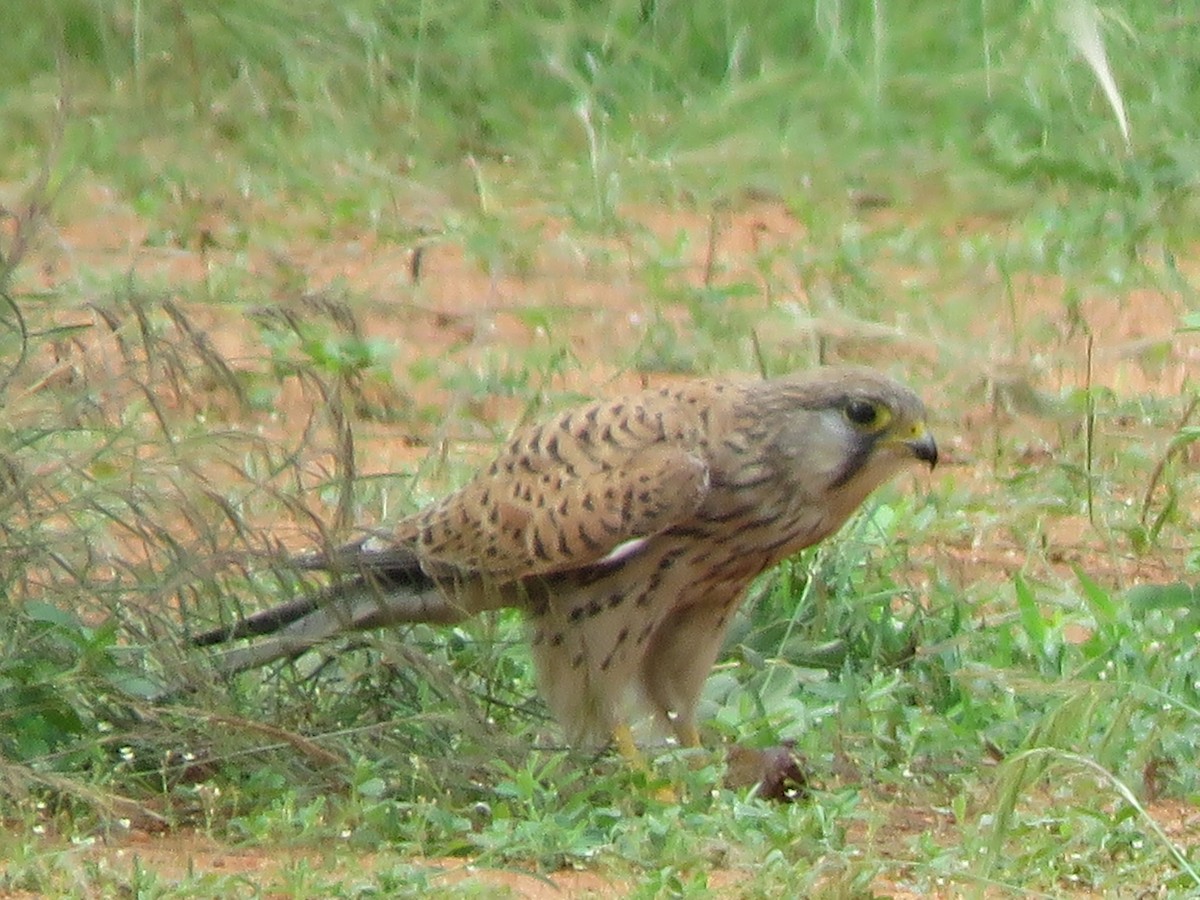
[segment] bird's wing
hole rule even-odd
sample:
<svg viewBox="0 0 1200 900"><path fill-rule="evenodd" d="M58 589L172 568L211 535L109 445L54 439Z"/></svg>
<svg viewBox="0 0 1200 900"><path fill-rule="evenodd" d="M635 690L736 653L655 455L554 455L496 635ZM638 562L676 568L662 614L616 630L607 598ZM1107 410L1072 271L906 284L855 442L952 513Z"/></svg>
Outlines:
<svg viewBox="0 0 1200 900"><path fill-rule="evenodd" d="M687 519L700 507L709 489L709 464L696 447L702 419L695 404L680 404L676 395L656 392L626 401L595 405L561 416L556 422L519 432L493 464L456 493L402 522L394 539L413 548L433 575L443 566L501 581L579 568L632 552L640 541Z"/></svg>

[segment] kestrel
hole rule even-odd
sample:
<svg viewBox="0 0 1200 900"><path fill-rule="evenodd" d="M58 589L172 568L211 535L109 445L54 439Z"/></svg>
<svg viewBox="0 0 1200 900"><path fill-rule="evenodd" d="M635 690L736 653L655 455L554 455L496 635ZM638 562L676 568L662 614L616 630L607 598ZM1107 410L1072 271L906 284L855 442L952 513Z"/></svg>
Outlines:
<svg viewBox="0 0 1200 900"><path fill-rule="evenodd" d="M454 622L485 610L514 607L526 612L541 693L572 741L593 744L614 738L623 751L633 752L627 716L640 705L684 746L698 745L695 706L733 615L755 575L835 532L874 489L915 459L934 467L938 456L922 402L912 391L883 374L865 368L822 368L758 381L695 380L582 406L515 433L495 460L459 490L399 522L387 536L375 535L328 553L299 558L299 567L333 572L334 580L326 590L196 637L197 646L268 633L268 639L228 651L218 665L230 673L299 654L341 632L414 622Z"/></svg>

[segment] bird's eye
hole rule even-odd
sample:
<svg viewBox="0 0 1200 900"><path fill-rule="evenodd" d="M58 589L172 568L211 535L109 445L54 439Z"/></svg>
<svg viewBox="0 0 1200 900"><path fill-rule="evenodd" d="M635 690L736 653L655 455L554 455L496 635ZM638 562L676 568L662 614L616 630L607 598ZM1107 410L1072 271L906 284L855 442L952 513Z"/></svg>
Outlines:
<svg viewBox="0 0 1200 900"><path fill-rule="evenodd" d="M844 408L845 417L853 424L861 428L871 429L882 425L886 419L886 411L882 410L877 404L867 400L853 399L847 402Z"/></svg>

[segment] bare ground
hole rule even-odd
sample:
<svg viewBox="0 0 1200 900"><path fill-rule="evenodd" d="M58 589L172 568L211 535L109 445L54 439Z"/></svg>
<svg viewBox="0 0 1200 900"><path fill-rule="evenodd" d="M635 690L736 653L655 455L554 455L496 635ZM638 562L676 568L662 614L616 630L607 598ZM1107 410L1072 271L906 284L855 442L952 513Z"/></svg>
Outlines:
<svg viewBox="0 0 1200 900"><path fill-rule="evenodd" d="M188 313L227 361L250 363L263 355L241 309L224 304L224 291L260 283L264 302L306 316L323 300L349 296L361 332L394 344L397 394L386 388L373 399L380 405L445 410L443 417L356 423L355 444L359 475L403 471L443 452L483 458L494 436L454 413L469 407L474 422L511 423L525 413L521 401L503 394L448 390L437 378L420 383L407 374L424 359L486 372L500 362L565 349L574 359L549 379L547 392L607 393L674 376L660 372L634 372L616 348L638 347L651 323L666 320L688 351L689 323L685 307L646 299L645 247L680 247L673 280L681 289L742 283L754 289L727 301L748 322L761 313L766 326L756 333L766 359L808 357L901 365L930 398L948 464L939 476L980 497L999 496L998 468L1037 464L1054 453L1065 425L1036 404L1073 386L1104 385L1120 396L1179 397L1200 360L1200 343L1175 333L1182 307L1169 293L1137 289L1120 297L1083 295L1071 320L1064 316L1064 283L1046 276L1019 276L1005 294L994 271L974 272L977 283L947 283L940 273L877 262L877 271L925 298L898 311L880 310L870 318L849 314L832 300L838 288L790 263L805 227L777 203L762 203L713 215L650 209L624 211L630 227L622 237L579 243L561 223L535 209L521 212L525 246L535 248L522 265L468 255L453 238L416 238L404 244L359 234L250 244L241 237L255 213L214 205L178 235L160 236L99 189L89 199L94 215L79 215L44 236L21 288L76 293L121 272L171 293L201 287L213 302L187 304ZM71 852L116 868L137 864L170 878L188 871L235 873L268 883L295 858L320 860L316 851L223 846L195 833L148 834L137 830ZM1142 580L1173 580L1184 545L1143 556L1113 543L1079 514L1065 514L1044 523L1051 550L1037 564L1064 573L1081 561L1094 576L1122 586ZM1030 565L1029 548L1018 536L996 523L924 548L922 555L959 583L1002 578ZM631 886L597 871L569 871L543 875L475 868L462 860L412 860L436 873L437 883L483 882L529 898L621 895ZM930 832L936 841L947 824L929 809L893 809L894 827L871 837L880 856L900 859L911 836ZM1150 810L1167 831L1186 840L1199 824L1194 806L1155 801ZM267 434L304 420L311 397L290 389L276 415L247 424ZM1106 425L1104 440L1167 440L1116 420ZM1021 434L1019 457L995 464L991 449L998 435ZM984 220L946 225L946 241L1001 228ZM94 323L94 312L79 306L58 313L63 322ZM900 227L886 209L864 224L870 227ZM308 535L283 527L282 541L299 548ZM739 874L716 872L711 886L736 883ZM875 887L882 896L913 896L883 882ZM371 871L377 857L355 859L360 871ZM962 313L968 303L979 303L978 315ZM1129 503L1143 499L1129 486Z"/></svg>

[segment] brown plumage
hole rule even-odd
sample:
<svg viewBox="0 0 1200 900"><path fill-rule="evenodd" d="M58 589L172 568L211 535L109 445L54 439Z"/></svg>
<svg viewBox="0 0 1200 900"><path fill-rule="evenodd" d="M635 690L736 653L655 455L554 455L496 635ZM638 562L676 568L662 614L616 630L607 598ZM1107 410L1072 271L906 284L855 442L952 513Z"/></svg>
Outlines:
<svg viewBox="0 0 1200 900"><path fill-rule="evenodd" d="M268 640L226 652L220 666L233 672L299 653L339 632L406 622L452 622L487 609L513 606L527 611L541 689L552 711L576 741L629 736L623 727L629 701L639 701L684 744L696 744L694 708L732 616L751 579L788 555L821 540L840 527L871 491L911 460L936 463L937 447L926 429L924 407L914 393L882 374L862 368L831 368L762 381L693 381L580 407L544 424L518 430L493 463L455 493L399 522L392 533L297 561L304 568L330 570L339 577L325 591L196 638L199 645L271 632Z"/></svg>

